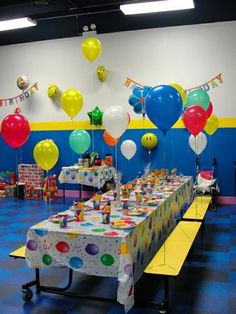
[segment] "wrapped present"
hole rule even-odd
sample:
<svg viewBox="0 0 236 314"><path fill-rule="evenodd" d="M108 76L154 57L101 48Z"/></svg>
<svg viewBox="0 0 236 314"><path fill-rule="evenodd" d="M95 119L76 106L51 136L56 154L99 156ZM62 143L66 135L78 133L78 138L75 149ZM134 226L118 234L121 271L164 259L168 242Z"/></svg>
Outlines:
<svg viewBox="0 0 236 314"><path fill-rule="evenodd" d="M58 197L57 177L56 175L52 175L52 176L45 177L43 181L42 189L43 197L44 200L49 201L49 199L54 199Z"/></svg>

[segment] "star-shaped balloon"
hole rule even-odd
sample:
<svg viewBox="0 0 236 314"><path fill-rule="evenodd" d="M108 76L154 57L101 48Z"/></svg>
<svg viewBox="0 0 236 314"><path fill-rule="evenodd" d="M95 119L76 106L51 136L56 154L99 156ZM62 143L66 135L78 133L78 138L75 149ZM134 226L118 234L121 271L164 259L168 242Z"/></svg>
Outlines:
<svg viewBox="0 0 236 314"><path fill-rule="evenodd" d="M87 113L90 119L90 124L97 125L102 125L102 119L103 113L100 109L100 108L96 106L93 110Z"/></svg>

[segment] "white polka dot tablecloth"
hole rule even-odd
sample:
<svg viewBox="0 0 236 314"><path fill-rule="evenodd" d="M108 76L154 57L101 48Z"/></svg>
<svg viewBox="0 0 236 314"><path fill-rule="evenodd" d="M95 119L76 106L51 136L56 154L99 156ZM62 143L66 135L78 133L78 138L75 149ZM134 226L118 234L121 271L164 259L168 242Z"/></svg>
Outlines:
<svg viewBox="0 0 236 314"><path fill-rule="evenodd" d="M105 182L113 179L115 172L115 168L111 167L107 168L102 167L92 168L80 168L77 166L72 166L70 167L63 167L61 171L58 179L61 184L65 183L72 184L78 184L95 187L99 189L105 184Z"/></svg>
<svg viewBox="0 0 236 314"><path fill-rule="evenodd" d="M84 221L79 222L73 220L68 222L67 226L61 229L58 223L46 220L33 226L28 230L26 246L26 261L29 266L34 268L62 266L61 265L69 267L76 271L91 275L117 277L118 283L117 300L125 306L125 311L127 311L134 305L134 284L142 275L144 270L156 252L175 225L175 218L186 201L190 201L192 189L192 178L186 178L179 186L174 189L167 195L163 193L163 197L157 206L142 206L143 212L139 215L128 215L129 211L123 212L121 208L112 205L110 220L111 224L102 224L102 212L91 209L85 211ZM130 205L130 211L138 206L131 202ZM70 220L70 216L73 217L72 211L68 210L67 213ZM116 223L125 221L124 228Z"/></svg>

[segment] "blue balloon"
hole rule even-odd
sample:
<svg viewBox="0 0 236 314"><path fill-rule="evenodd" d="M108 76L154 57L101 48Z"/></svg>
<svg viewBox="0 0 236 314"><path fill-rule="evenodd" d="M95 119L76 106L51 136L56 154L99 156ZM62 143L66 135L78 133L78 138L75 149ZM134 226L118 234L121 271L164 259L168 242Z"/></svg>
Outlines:
<svg viewBox="0 0 236 314"><path fill-rule="evenodd" d="M129 104L132 106L133 106L139 102L139 100L136 96L132 95L131 95L128 100Z"/></svg>
<svg viewBox="0 0 236 314"><path fill-rule="evenodd" d="M134 109L133 107L134 112L138 114L143 113L144 109L144 107L142 103L140 102L138 102L135 106L134 104Z"/></svg>
<svg viewBox="0 0 236 314"><path fill-rule="evenodd" d="M152 122L155 125L165 134L171 127L179 118L182 112L182 99L179 93L176 89L171 86L167 85L160 85L152 88L149 92L146 98L145 104L146 106L146 112L148 117Z"/></svg>

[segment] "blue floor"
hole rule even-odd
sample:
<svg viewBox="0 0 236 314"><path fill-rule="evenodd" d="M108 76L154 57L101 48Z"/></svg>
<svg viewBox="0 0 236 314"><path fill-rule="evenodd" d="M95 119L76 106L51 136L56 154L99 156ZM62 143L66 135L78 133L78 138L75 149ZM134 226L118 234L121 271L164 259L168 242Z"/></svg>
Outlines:
<svg viewBox="0 0 236 314"><path fill-rule="evenodd" d="M179 277L170 282L171 296L171 313L176 314L232 314L236 313L236 205L219 206L216 212L207 212L205 226L195 244L190 258L185 264ZM31 302L26 303L22 300L21 285L34 277L34 271L26 266L25 260L9 258L9 253L25 244L27 228L51 215L67 208L69 203L65 205L60 202L48 204L42 201L11 199L0 199L1 214L0 219L0 237L1 241L0 266L0 309L2 314L19 314L23 313L42 314L118 314L124 313L123 307L117 303L109 303L87 300L81 300L47 293L35 294L36 289L32 288L34 295ZM75 274L72 290L91 295L116 298L117 283L115 278L104 278ZM158 302L162 299L163 293L160 278L144 275L135 286L135 295L137 300L154 300ZM43 285L65 285L67 281L67 268L41 271ZM157 313L157 310L135 306L130 310L129 314Z"/></svg>

